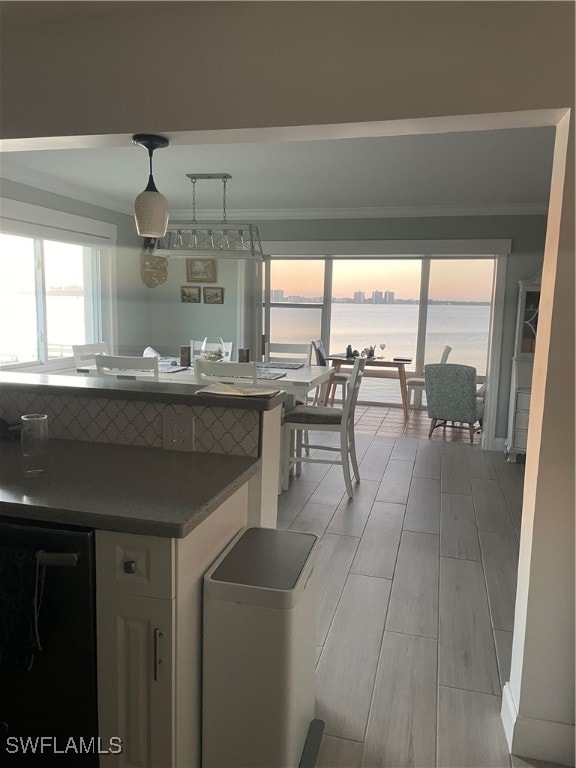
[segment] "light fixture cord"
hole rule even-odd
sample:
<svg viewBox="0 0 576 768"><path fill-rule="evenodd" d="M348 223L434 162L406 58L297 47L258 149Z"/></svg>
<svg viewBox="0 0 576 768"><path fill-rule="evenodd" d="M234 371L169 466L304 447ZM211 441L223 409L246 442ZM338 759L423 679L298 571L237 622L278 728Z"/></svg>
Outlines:
<svg viewBox="0 0 576 768"><path fill-rule="evenodd" d="M223 187L223 223L226 224L227 222L226 199L227 180L226 177L222 177Z"/></svg>

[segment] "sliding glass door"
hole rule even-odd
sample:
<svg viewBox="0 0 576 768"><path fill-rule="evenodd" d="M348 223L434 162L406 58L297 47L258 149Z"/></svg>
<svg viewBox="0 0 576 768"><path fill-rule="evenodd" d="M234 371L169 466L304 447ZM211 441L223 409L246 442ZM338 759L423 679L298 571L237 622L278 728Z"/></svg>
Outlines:
<svg viewBox="0 0 576 768"><path fill-rule="evenodd" d="M495 260L491 258L458 258L313 258L293 258L271 257L267 279L268 290L265 317L270 317L265 326L267 338L272 341L297 343L321 337L331 353L342 354L348 345L360 352L367 347L375 347L375 355L390 358L399 356L412 358L412 364L406 367L409 372L421 374L424 364L439 361L445 345L452 346L450 361L475 366L481 381L486 376ZM365 377L360 394L361 401L379 404L399 404L401 399L397 380Z"/></svg>
<svg viewBox="0 0 576 768"><path fill-rule="evenodd" d="M375 347L375 355L390 359L395 356L411 357L415 361L417 344L421 269L421 261L410 259L397 260L367 259L338 259L333 262L329 348L333 353L343 353L348 345L359 352L368 347ZM397 380L365 376L363 381L360 396L363 401L401 403L401 397Z"/></svg>
<svg viewBox="0 0 576 768"><path fill-rule="evenodd" d="M494 259L435 259L430 261L430 268L424 362L438 362L446 344L453 347L449 361L474 366L479 377L486 376L491 309L491 302L494 273Z"/></svg>

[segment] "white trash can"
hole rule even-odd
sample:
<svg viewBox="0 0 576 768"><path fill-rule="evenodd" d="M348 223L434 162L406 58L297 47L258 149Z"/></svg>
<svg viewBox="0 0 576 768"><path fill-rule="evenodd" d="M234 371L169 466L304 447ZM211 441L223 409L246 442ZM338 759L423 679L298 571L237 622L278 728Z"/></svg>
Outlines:
<svg viewBox="0 0 576 768"><path fill-rule="evenodd" d="M315 567L319 538L312 534L264 528L246 528L235 538L204 576L202 759L203 768L294 768L298 766L314 714L315 696L314 684L316 644L317 586Z"/></svg>

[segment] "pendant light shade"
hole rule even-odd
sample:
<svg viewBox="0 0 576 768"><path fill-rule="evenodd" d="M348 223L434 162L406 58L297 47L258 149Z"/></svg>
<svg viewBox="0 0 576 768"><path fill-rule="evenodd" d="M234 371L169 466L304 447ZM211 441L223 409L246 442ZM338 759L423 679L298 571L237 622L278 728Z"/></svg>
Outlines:
<svg viewBox="0 0 576 768"><path fill-rule="evenodd" d="M149 179L145 190L136 197L134 204L134 212L137 234L144 237L163 237L166 233L169 218L168 209L168 200L157 190L152 173L152 156L154 150L168 146L168 138L146 134L137 134L132 138L132 142L148 150L150 167Z"/></svg>
<svg viewBox="0 0 576 768"><path fill-rule="evenodd" d="M168 201L161 193L156 190L149 189L150 184L146 189L137 196L134 203L134 212L136 227L138 235L145 237L163 237L166 232L169 218L168 209Z"/></svg>

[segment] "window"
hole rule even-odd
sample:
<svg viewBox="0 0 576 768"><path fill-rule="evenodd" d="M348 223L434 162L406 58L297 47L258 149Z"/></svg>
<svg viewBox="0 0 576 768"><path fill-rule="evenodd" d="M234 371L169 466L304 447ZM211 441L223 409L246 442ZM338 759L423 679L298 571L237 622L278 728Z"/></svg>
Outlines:
<svg viewBox="0 0 576 768"><path fill-rule="evenodd" d="M38 359L38 323L36 297L36 277L34 251L34 241L29 238L0 234L0 268L3 279L0 285L0 364L34 361Z"/></svg>
<svg viewBox="0 0 576 768"><path fill-rule="evenodd" d="M295 343L302 339L312 340L320 338L322 334L322 313L324 305L324 260L278 260L270 263L270 281L271 285L270 298L269 340L280 343Z"/></svg>
<svg viewBox="0 0 576 768"><path fill-rule="evenodd" d="M72 344L88 343L99 339L99 293L93 289L93 275L98 273L99 253L96 249L71 244L19 236L0 234L0 268L4 279L0 288L0 364L41 362L72 355Z"/></svg>
<svg viewBox="0 0 576 768"><path fill-rule="evenodd" d="M374 346L376 355L390 358L397 356L413 358L409 371L421 370L424 363L438 361L445 345L453 347L451 361L475 366L482 381L487 369L495 258L481 257L444 258L440 257L369 258L360 256L350 258L342 257L315 259L272 258L269 269L270 313L267 336L271 341L298 342L322 337L332 353L341 354L349 344L360 352L366 347ZM384 378L363 377L361 399L365 402L400 404L401 398L397 381Z"/></svg>
<svg viewBox="0 0 576 768"><path fill-rule="evenodd" d="M386 260L340 259L334 261L332 287L332 311L329 349L336 353L344 352L348 344L360 352L366 347L375 346L377 356L393 357L397 355L415 358L418 333L418 319L421 260ZM365 377L362 384L362 399L366 401L401 402L397 381Z"/></svg>
<svg viewBox="0 0 576 768"><path fill-rule="evenodd" d="M439 362L445 344L452 346L455 354L454 361L475 367L480 378L486 374L494 267L494 259L432 259L430 265L430 274L426 328L425 363Z"/></svg>
<svg viewBox="0 0 576 768"><path fill-rule="evenodd" d="M0 365L43 364L58 368L57 360L72 355L72 345L99 341L112 326L110 292L110 248L97 244L99 239L110 245L116 227L11 201L3 201L0 240L0 267L2 278L0 289ZM58 232L58 238L49 236Z"/></svg>

